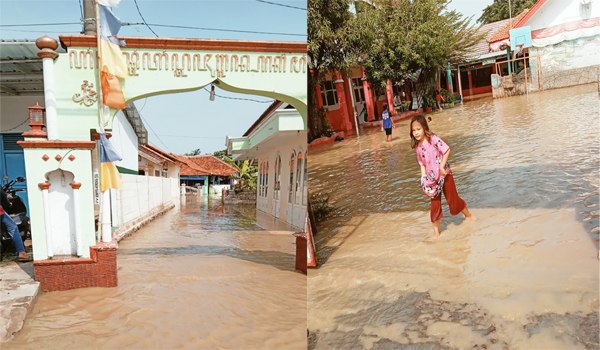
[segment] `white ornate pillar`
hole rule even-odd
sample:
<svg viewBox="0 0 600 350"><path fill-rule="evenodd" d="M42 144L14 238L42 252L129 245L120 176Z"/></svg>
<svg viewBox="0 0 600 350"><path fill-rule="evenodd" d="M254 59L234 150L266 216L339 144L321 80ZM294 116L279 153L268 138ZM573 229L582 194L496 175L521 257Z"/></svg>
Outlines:
<svg viewBox="0 0 600 350"><path fill-rule="evenodd" d="M54 59L58 57L58 53L54 51L58 48L58 44L56 40L46 36L36 39L36 45L41 51L37 52L38 57L42 58L43 69L44 89L46 120L46 127L48 140L58 140L57 112L56 105L56 100L54 78Z"/></svg>
<svg viewBox="0 0 600 350"><path fill-rule="evenodd" d="M83 249L81 227L80 209L79 192L79 188L81 187L81 183L74 182L69 184L72 187L73 191L74 216L75 226L76 241L77 247L77 255L82 257L83 253Z"/></svg>
<svg viewBox="0 0 600 350"><path fill-rule="evenodd" d="M39 183L38 185L42 191L43 206L45 223L46 246L47 250L47 256L52 258L53 254L53 250L52 231L50 211L48 190L51 184L49 183Z"/></svg>

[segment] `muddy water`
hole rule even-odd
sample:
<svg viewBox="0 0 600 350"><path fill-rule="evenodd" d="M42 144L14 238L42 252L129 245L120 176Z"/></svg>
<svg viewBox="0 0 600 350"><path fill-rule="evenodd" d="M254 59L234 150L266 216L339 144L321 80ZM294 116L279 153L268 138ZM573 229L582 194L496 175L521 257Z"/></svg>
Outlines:
<svg viewBox="0 0 600 350"><path fill-rule="evenodd" d="M429 214L430 202L420 189L420 170L409 140L409 121L398 122L392 143L384 143L385 135L377 129L367 130L360 137L350 136L345 141L313 150L309 165L309 184L311 192L330 193L330 202L339 209L326 220L319 223L320 231L316 238L320 267L308 271L308 299L309 348L318 349L598 349L598 319L599 277L598 256L600 133L597 86L593 84L498 100L487 98L431 115L434 121L430 128L452 147L450 160L458 191L478 221L467 222L462 215L451 217L444 199L440 240L434 240Z"/></svg>
<svg viewBox="0 0 600 350"><path fill-rule="evenodd" d="M217 204L199 203L192 197L180 209L173 209L121 242L118 251L118 272L119 286L115 288L92 288L46 293L40 296L22 332L7 346L13 349L110 349L124 348L147 349L187 348L206 349L304 349L306 345L306 276L294 270L295 256L294 237L287 231L265 230L251 220Z"/></svg>

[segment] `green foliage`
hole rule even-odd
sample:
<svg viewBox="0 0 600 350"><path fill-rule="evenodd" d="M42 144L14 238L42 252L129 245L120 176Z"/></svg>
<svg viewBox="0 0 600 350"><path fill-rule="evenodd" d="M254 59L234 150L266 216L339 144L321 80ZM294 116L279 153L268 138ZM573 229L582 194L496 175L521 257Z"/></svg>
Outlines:
<svg viewBox="0 0 600 350"><path fill-rule="evenodd" d="M402 85L410 73L420 70L431 72L446 66L449 60L453 65L466 61L466 52L476 44L485 34L475 35L476 28L468 25L470 19L455 11L447 11L448 0L380 0L375 7L358 15L356 29L360 33L362 46L361 50L365 56L363 62L366 78L372 85L376 97L380 89L384 89L389 79Z"/></svg>
<svg viewBox="0 0 600 350"><path fill-rule="evenodd" d="M455 103L456 101L456 97L451 93L444 89L441 89L440 92L446 103Z"/></svg>
<svg viewBox="0 0 600 350"><path fill-rule="evenodd" d="M323 81L326 74L336 71L345 73L360 56L358 41L359 37L354 27L354 16L349 10L350 0L308 0L307 17L307 45L308 66L312 72L307 74L308 104L308 124L309 132L312 138L325 133L323 115L318 113L317 106L316 86Z"/></svg>
<svg viewBox="0 0 600 350"><path fill-rule="evenodd" d="M193 150L193 151L189 153L186 153L183 155L188 156L196 156L201 155L201 151L200 149L197 149Z"/></svg>
<svg viewBox="0 0 600 350"><path fill-rule="evenodd" d="M492 4L487 6L484 10L482 15L478 18L477 22L482 24L486 24L506 19L509 19L509 5L508 0L495 0ZM510 7L510 13L512 13L512 18L514 18L520 14L523 10L527 8L531 9L535 4L538 0L511 0Z"/></svg>
<svg viewBox="0 0 600 350"><path fill-rule="evenodd" d="M258 167L248 165L250 164L248 160L245 160L241 166L237 164L227 156L224 156L224 161L228 163L232 166L238 171L237 175L229 176L233 179L238 180L238 183L233 187L235 188L244 190L248 189L255 190L257 186L257 177Z"/></svg>
<svg viewBox="0 0 600 350"><path fill-rule="evenodd" d="M329 214L337 209L333 206L329 204L329 195L321 193L314 193L316 194L311 194L310 199L311 206L316 219L320 220L328 216Z"/></svg>
<svg viewBox="0 0 600 350"><path fill-rule="evenodd" d="M331 136L335 133L329 121L328 113L329 113L328 109L322 106L317 111L318 118L322 121L322 125L321 132L317 134L318 133L312 133L308 138L308 143L309 143L316 139L323 137L327 137Z"/></svg>
<svg viewBox="0 0 600 350"><path fill-rule="evenodd" d="M222 151L217 151L213 153L213 157L214 156L222 160L225 160L224 156L225 157L227 157L227 150L220 150Z"/></svg>

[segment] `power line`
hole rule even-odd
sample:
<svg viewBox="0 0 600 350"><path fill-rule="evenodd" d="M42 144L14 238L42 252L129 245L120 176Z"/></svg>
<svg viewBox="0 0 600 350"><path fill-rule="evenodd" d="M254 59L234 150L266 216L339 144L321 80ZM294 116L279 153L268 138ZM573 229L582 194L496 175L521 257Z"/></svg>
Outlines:
<svg viewBox="0 0 600 350"><path fill-rule="evenodd" d="M4 25L0 25L0 27L14 27L33 26L47 26L66 25L75 25L73 24L81 25L80 21L75 23L57 23L29 24L24 24Z"/></svg>
<svg viewBox="0 0 600 350"><path fill-rule="evenodd" d="M147 98L144 99L144 104L141 109L138 110L138 114L139 113L142 111L146 104L147 100Z"/></svg>
<svg viewBox="0 0 600 350"><path fill-rule="evenodd" d="M73 32L75 32L74 30L62 31L57 31L37 30L28 30L8 29L2 29L3 32L21 32L40 33L50 33L67 34ZM80 32L78 31L77 31L78 34Z"/></svg>
<svg viewBox="0 0 600 350"><path fill-rule="evenodd" d="M136 6L138 12L143 21L153 34L157 37L159 37L152 29L146 21L142 15L137 3L137 0L134 0L134 2Z"/></svg>
<svg viewBox="0 0 600 350"><path fill-rule="evenodd" d="M307 9L306 8L302 8L293 6L276 3L266 1L262 0L255 0L255 1L268 4L285 7L307 11Z"/></svg>
<svg viewBox="0 0 600 350"><path fill-rule="evenodd" d="M170 151L166 145L155 132L150 125L143 117L140 113L140 116L145 123L150 129L158 139L165 147L167 150L167 151L171 152ZM139 111L138 112L139 114Z"/></svg>
<svg viewBox="0 0 600 350"><path fill-rule="evenodd" d="M276 35L299 36L305 37L307 35L305 34L282 33L272 32L249 31L241 30L222 29L214 28L195 27L183 26L171 25L153 24L149 24L153 26L164 27L176 28L189 29L203 30L214 31L235 32L244 33L259 34Z"/></svg>
<svg viewBox="0 0 600 350"><path fill-rule="evenodd" d="M255 102L262 103L273 103L273 100L266 101L254 100L255 99L239 98L229 97L217 95L216 94L214 95L220 98L222 98L236 100L243 100ZM204 90L210 93L210 91L205 88L204 89Z"/></svg>
<svg viewBox="0 0 600 350"><path fill-rule="evenodd" d="M172 137L185 138L189 138L208 139L223 139L226 137L211 137L195 136L177 135L172 135L160 134L160 136Z"/></svg>
<svg viewBox="0 0 600 350"><path fill-rule="evenodd" d="M29 116L27 119L26 119L21 123L15 127L13 127L13 128L2 131L2 133L14 130L18 128L22 125L26 123L26 122L30 120Z"/></svg>

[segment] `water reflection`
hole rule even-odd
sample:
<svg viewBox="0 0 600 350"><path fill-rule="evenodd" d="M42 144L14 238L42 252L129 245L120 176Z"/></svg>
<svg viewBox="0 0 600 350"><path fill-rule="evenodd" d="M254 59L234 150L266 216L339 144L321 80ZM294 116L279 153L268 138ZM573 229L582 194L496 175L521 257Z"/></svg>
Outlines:
<svg viewBox="0 0 600 350"><path fill-rule="evenodd" d="M188 197L184 205L165 214L120 243L118 252L119 286L115 288L90 288L48 293L40 296L23 330L8 346L12 349L114 349L119 348L156 349L188 348L209 349L304 349L306 345L306 276L294 270L295 256L294 238L290 232L270 231L257 226L252 220L241 216L234 208L221 206L220 201L196 203L196 197Z"/></svg>
<svg viewBox="0 0 600 350"><path fill-rule="evenodd" d="M415 153L410 147L408 120L397 124L393 142L385 144L383 133L373 129L334 145L313 149L310 161L309 185L311 191L329 193L331 203L340 209L320 224L316 242L320 267L309 271L309 311L310 347L318 349L384 349L401 348L401 344L420 344L425 348L466 348L573 349L598 348L598 250L600 138L597 88L594 84L499 100L485 99L432 115L434 122L430 127L452 148L451 161L459 194L480 221L464 222L462 215L451 217L444 199L440 241L434 241L429 218L430 203L419 186L420 172Z"/></svg>

